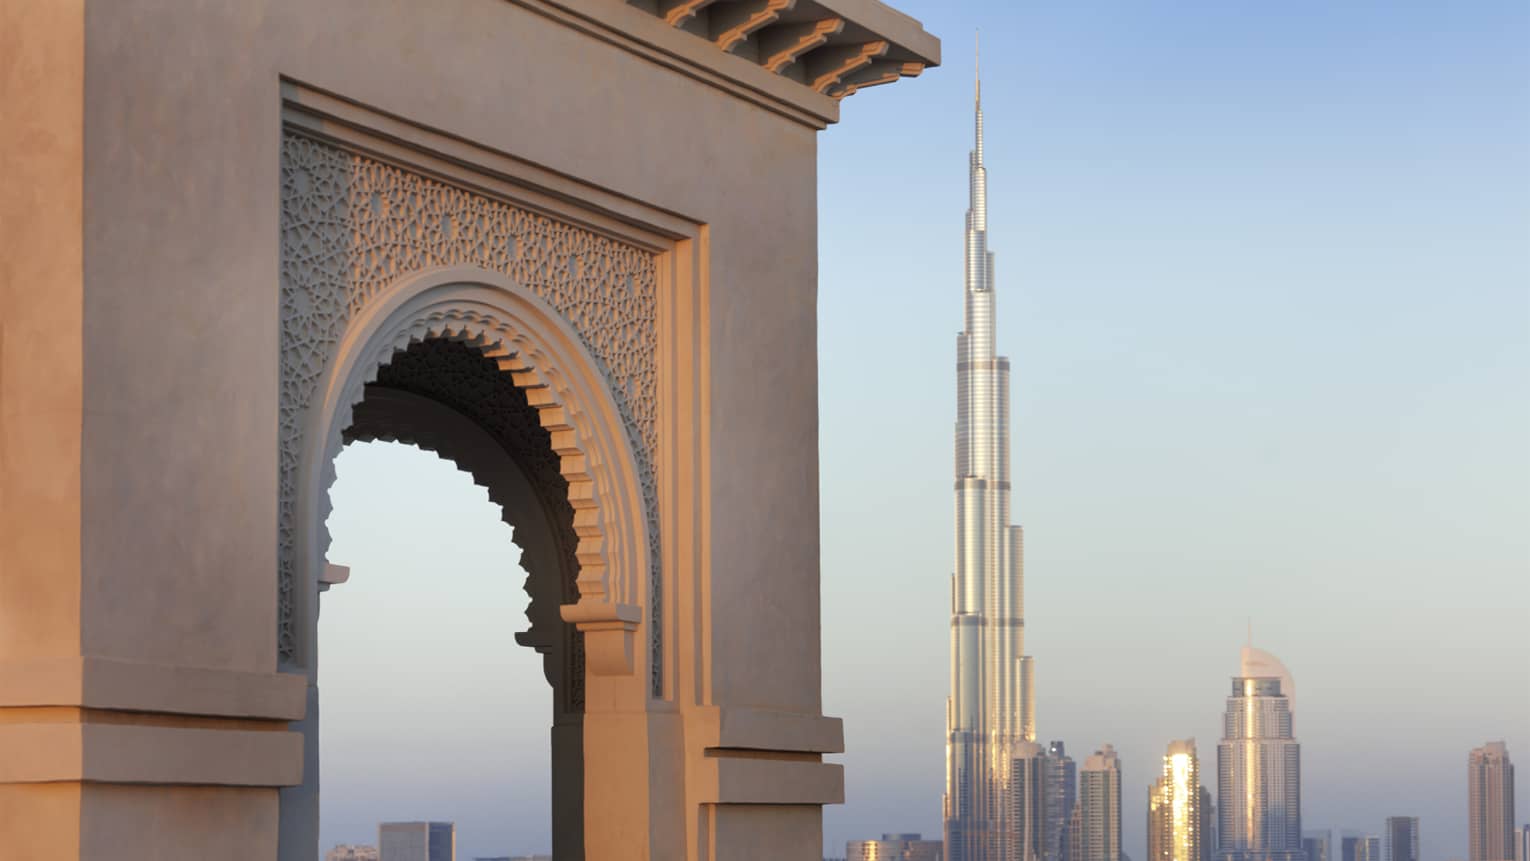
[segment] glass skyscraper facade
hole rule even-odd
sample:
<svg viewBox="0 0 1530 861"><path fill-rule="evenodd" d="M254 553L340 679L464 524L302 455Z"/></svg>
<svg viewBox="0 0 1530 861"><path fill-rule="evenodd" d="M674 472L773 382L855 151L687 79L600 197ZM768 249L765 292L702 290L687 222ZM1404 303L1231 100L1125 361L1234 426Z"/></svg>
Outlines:
<svg viewBox="0 0 1530 861"><path fill-rule="evenodd" d="M1342 836L1341 841L1340 861L1382 861L1381 840L1379 836Z"/></svg>
<svg viewBox="0 0 1530 861"><path fill-rule="evenodd" d="M1162 774L1149 788L1147 832L1148 861L1204 861L1204 849L1209 836L1205 832L1205 818L1201 809L1203 790L1200 784L1199 762L1193 738L1170 743L1163 759Z"/></svg>
<svg viewBox="0 0 1530 861"><path fill-rule="evenodd" d="M1294 681L1283 664L1269 653L1247 646L1242 650L1239 675L1233 678L1224 716L1223 737L1218 746L1218 861L1306 861L1302 845L1300 779L1300 748L1293 734Z"/></svg>
<svg viewBox="0 0 1530 861"><path fill-rule="evenodd" d="M1006 797L1011 809L1005 821L1012 828L1001 836L1001 856L1016 861L1040 861L1043 852L1046 814L1045 789L1047 754L1043 746L1030 742L1021 742L1014 745Z"/></svg>
<svg viewBox="0 0 1530 861"><path fill-rule="evenodd" d="M849 841L846 848L846 861L942 861L942 843L937 840L924 840L920 833L897 833L893 834L883 834L879 840Z"/></svg>
<svg viewBox="0 0 1530 861"><path fill-rule="evenodd" d="M1332 856L1331 831L1321 830L1319 831L1307 831L1303 833L1303 848L1306 853L1307 861L1335 861Z"/></svg>
<svg viewBox="0 0 1530 861"><path fill-rule="evenodd" d="M1075 761L1067 755L1063 741L1053 741L1048 744L1047 756L1044 768L1044 802L1046 811L1042 841L1042 861L1070 861L1068 850L1068 827L1076 801L1077 776Z"/></svg>
<svg viewBox="0 0 1530 861"><path fill-rule="evenodd" d="M1385 822L1386 854L1387 861L1420 861L1419 826L1419 817L1399 816L1397 817L1388 817Z"/></svg>
<svg viewBox="0 0 1530 861"><path fill-rule="evenodd" d="M1121 826L1121 773L1119 759L1113 747L1107 744L1086 759L1079 775L1078 796L1069 830L1070 856L1074 861L1122 861Z"/></svg>
<svg viewBox="0 0 1530 861"><path fill-rule="evenodd" d="M1216 808L1211 791L1202 785L1199 791L1201 800L1200 808L1201 822L1202 848L1200 861L1213 861L1217 850Z"/></svg>
<svg viewBox="0 0 1530 861"><path fill-rule="evenodd" d="M951 593L951 689L947 707L947 773L943 803L946 861L1025 861L1024 847L1040 845L1039 835L1018 834L1026 825L1016 819L1021 809L1015 798L1014 765L1024 744L1035 742L1031 663L1023 654L1022 533L1010 517L1009 360L997 355L993 254L987 248L987 192L980 85L975 92L974 148L969 158L969 206L965 224L964 328L957 338L957 416L955 430L955 554Z"/></svg>

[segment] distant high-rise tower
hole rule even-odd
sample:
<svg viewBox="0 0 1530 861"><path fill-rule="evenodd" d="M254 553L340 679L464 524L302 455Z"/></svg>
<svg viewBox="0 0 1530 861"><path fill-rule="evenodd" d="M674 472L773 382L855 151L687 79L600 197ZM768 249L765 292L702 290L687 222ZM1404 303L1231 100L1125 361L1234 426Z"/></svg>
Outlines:
<svg viewBox="0 0 1530 861"><path fill-rule="evenodd" d="M1386 861L1420 861L1419 826L1419 817L1400 816L1398 817L1388 817L1385 822L1386 852Z"/></svg>
<svg viewBox="0 0 1530 861"><path fill-rule="evenodd" d="M1381 849L1381 838L1376 836L1342 836L1340 861L1383 861Z"/></svg>
<svg viewBox="0 0 1530 861"><path fill-rule="evenodd" d="M1336 861L1332 856L1332 832L1325 830L1304 831L1302 842L1308 861Z"/></svg>
<svg viewBox="0 0 1530 861"><path fill-rule="evenodd" d="M1469 834L1469 861L1515 861L1515 821L1514 770L1504 742L1488 743L1471 751L1468 760Z"/></svg>
<svg viewBox="0 0 1530 861"><path fill-rule="evenodd" d="M1223 737L1218 746L1219 861L1304 861L1300 809L1300 748L1293 735L1292 712L1295 685L1288 670L1272 654L1247 646L1242 649L1239 675L1233 678L1225 713Z"/></svg>
<svg viewBox="0 0 1530 861"><path fill-rule="evenodd" d="M379 824L379 861L455 861L455 825L449 822L392 822Z"/></svg>
<svg viewBox="0 0 1530 861"><path fill-rule="evenodd" d="M1065 744L1061 741L1051 741L1048 746L1044 783L1046 813L1044 827L1042 861L1070 861L1068 849L1068 827L1076 801L1077 779L1075 762L1065 753Z"/></svg>
<svg viewBox="0 0 1530 861"><path fill-rule="evenodd" d="M1193 738L1170 743L1163 759L1162 773L1149 788L1147 832L1148 861L1202 861L1205 837L1201 807L1203 790L1201 786L1198 758Z"/></svg>
<svg viewBox="0 0 1530 861"><path fill-rule="evenodd" d="M1079 775L1078 796L1069 828L1070 854L1072 861L1122 861L1121 836L1121 774L1118 756L1111 745L1107 744L1085 760Z"/></svg>
<svg viewBox="0 0 1530 861"><path fill-rule="evenodd" d="M986 173L983 144L983 120L979 84L975 90L975 144L969 160L969 204L965 229L964 329L957 337L957 417L955 429L955 560L952 587L952 678L947 710L947 767L944 806L946 861L1019 861L1006 847L1015 846L1015 805L1009 771L1018 745L1035 741L1031 660L1023 655L1022 532L1010 519L1009 360L997 355L993 254L987 248Z"/></svg>
<svg viewBox="0 0 1530 861"><path fill-rule="evenodd" d="M922 835L917 833L882 834L881 840L849 841L846 848L847 861L942 861L942 841L922 839Z"/></svg>
<svg viewBox="0 0 1530 861"><path fill-rule="evenodd" d="M1019 742L1011 747L1012 755L1007 796L1011 809L1006 820L1012 830L1004 834L1001 847L1001 857L1015 861L1040 861L1043 852L1046 815L1045 786L1047 758L1046 749L1032 742Z"/></svg>
<svg viewBox="0 0 1530 861"><path fill-rule="evenodd" d="M1516 861L1530 861L1530 824L1525 824L1516 833Z"/></svg>
<svg viewBox="0 0 1530 861"><path fill-rule="evenodd" d="M1200 801L1201 831L1202 840L1200 861L1214 861L1217 845L1216 810L1212 794L1203 784L1199 789Z"/></svg>

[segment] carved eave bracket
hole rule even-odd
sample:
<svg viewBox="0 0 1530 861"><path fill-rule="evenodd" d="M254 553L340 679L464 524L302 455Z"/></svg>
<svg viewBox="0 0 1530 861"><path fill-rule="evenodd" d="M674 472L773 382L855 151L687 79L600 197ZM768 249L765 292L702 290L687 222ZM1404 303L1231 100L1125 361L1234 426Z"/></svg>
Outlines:
<svg viewBox="0 0 1530 861"><path fill-rule="evenodd" d="M839 87L845 76L869 64L876 58L886 54L889 46L884 40L864 43L832 46L815 51L806 61L808 84L816 92L827 94L833 89Z"/></svg>
<svg viewBox="0 0 1530 861"><path fill-rule="evenodd" d="M829 94L836 98L842 98L852 94L862 88L893 82L902 77L917 77L925 67L918 63L905 63L894 61L872 61L843 75L829 88Z"/></svg>
<svg viewBox="0 0 1530 861"><path fill-rule="evenodd" d="M715 8L710 17L710 28L712 40L725 52L731 52L756 31L778 20L782 12L792 10L797 0L749 0L749 2L736 2Z"/></svg>
<svg viewBox="0 0 1530 861"><path fill-rule="evenodd" d="M819 95L838 101L864 88L919 75L925 67L939 64L938 44L913 21L885 6L844 0L628 0L629 5L643 9L672 27L713 43L718 50L752 61L770 73L796 82Z"/></svg>
<svg viewBox="0 0 1530 861"><path fill-rule="evenodd" d="M837 17L775 27L759 39L758 45L761 65L771 73L780 73L790 64L806 53L825 44L829 38L838 34L844 29L845 22Z"/></svg>

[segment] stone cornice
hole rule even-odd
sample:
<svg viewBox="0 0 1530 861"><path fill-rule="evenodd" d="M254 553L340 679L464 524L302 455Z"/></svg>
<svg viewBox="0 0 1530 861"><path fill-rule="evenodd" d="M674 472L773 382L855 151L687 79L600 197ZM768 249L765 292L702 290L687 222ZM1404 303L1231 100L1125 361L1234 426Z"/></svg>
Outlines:
<svg viewBox="0 0 1530 861"><path fill-rule="evenodd" d="M817 129L838 121L838 101L860 89L919 74L924 68L939 64L940 44L918 22L875 0L509 0L515 4L560 21L610 43Z"/></svg>

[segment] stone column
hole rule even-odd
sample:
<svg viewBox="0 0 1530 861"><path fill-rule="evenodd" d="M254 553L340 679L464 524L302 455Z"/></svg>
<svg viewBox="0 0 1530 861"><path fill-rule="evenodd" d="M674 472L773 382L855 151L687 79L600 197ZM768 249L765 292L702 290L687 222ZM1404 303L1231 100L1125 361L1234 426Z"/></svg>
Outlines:
<svg viewBox="0 0 1530 861"><path fill-rule="evenodd" d="M0 527L0 856L40 860L112 858L273 858L277 831L277 788L301 780L302 744L287 723L304 715L303 679L275 674L269 613L246 614L250 625L229 624L229 606L258 590L222 589L235 574L201 551L221 542L169 511L163 527L188 531L181 556L135 557L135 526L154 516L154 492L215 499L230 490L213 482L186 486L149 456L136 473L124 448L141 434L158 432L113 409L131 390L100 399L104 368L124 359L87 335L90 319L110 312L87 289L91 235L86 169L86 4L80 0L41 3L5 0L0 10L0 237Z"/></svg>

